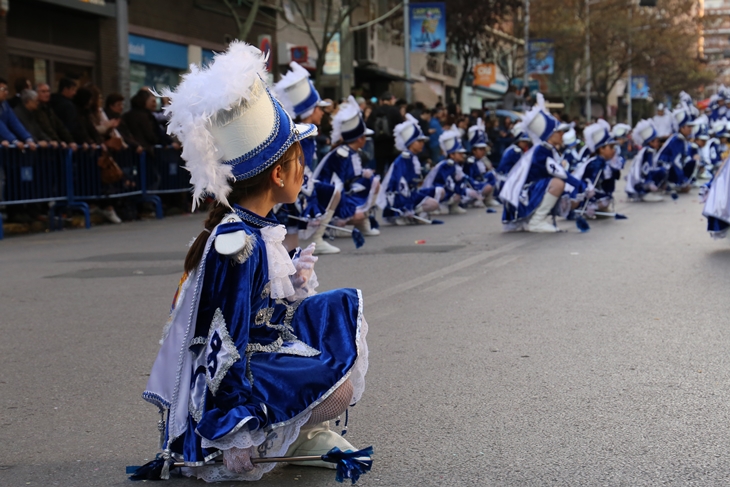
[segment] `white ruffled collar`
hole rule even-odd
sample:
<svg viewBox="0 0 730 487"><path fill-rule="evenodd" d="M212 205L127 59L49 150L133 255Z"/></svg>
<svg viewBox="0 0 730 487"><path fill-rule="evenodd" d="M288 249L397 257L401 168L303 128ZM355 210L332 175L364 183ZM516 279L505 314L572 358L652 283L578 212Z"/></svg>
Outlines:
<svg viewBox="0 0 730 487"><path fill-rule="evenodd" d="M284 299L293 295L295 291L291 282L290 276L295 274L296 270L286 249L282 243L286 235L286 228L282 225L276 226L267 226L260 229L262 237L265 243L268 263L268 271L270 283L271 297L275 299Z"/></svg>

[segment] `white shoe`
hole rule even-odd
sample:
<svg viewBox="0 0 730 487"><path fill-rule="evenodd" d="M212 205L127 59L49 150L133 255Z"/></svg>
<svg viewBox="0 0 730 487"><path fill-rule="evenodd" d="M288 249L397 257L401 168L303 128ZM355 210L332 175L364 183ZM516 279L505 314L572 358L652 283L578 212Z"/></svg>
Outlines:
<svg viewBox="0 0 730 487"><path fill-rule="evenodd" d="M458 205L460 204L453 204L449 206L449 214L463 214L467 213L467 210L466 210Z"/></svg>
<svg viewBox="0 0 730 487"><path fill-rule="evenodd" d="M320 456L325 454L330 451L333 447L337 447L342 451L356 451L355 447L338 434L330 430L328 421L311 426L303 426L296 440L292 443L287 451L285 456ZM294 465L323 467L325 468L336 469L336 464L322 461L308 461L304 462L290 462Z"/></svg>
<svg viewBox="0 0 730 487"><path fill-rule="evenodd" d="M480 199L476 199L472 204L471 206L475 208L485 208L486 206L482 200Z"/></svg>
<svg viewBox="0 0 730 487"><path fill-rule="evenodd" d="M397 217L393 220L393 224L397 226L403 226L410 225L412 222L406 217Z"/></svg>
<svg viewBox="0 0 730 487"><path fill-rule="evenodd" d="M312 241L312 243L315 243L315 248L312 255L319 255L336 254L341 252L340 249L324 240L321 236L320 238Z"/></svg>
<svg viewBox="0 0 730 487"><path fill-rule="evenodd" d="M503 206L502 203L495 199L494 198L490 198L488 202L487 206L492 207L501 207Z"/></svg>
<svg viewBox="0 0 730 487"><path fill-rule="evenodd" d="M642 195L641 200L645 202L660 202L664 200L663 196L659 194L655 193L647 193L647 194Z"/></svg>
<svg viewBox="0 0 730 487"><path fill-rule="evenodd" d="M556 233L560 230L548 221L550 213L557 203L559 198L558 197L546 192L542 201L530 219L528 224L527 231L534 233Z"/></svg>
<svg viewBox="0 0 730 487"><path fill-rule="evenodd" d="M373 229L370 224L369 217L359 223L354 226L360 231L363 236L378 236L381 232L377 229Z"/></svg>
<svg viewBox="0 0 730 487"><path fill-rule="evenodd" d="M123 223L121 219L118 216L113 208L111 208L107 209L101 210L101 214L110 222L112 223L119 224Z"/></svg>

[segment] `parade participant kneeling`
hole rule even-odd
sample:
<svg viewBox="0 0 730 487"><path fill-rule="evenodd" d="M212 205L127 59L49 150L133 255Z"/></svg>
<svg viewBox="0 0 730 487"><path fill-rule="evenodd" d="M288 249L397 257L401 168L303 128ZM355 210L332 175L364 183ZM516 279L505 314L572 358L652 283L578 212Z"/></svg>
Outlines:
<svg viewBox="0 0 730 487"><path fill-rule="evenodd" d="M378 194L380 179L371 169L363 169L359 152L366 144L366 137L374 132L367 128L355 98L350 96L346 102L342 103L332 121L332 143L336 145L320 162L313 173L315 180L333 185L343 193L335 211L335 223L339 226L352 224L366 236L380 235L380 230L372 228L368 216Z"/></svg>
<svg viewBox="0 0 730 487"><path fill-rule="evenodd" d="M517 122L513 128L512 131L516 141L503 152L500 162L495 170L495 174L497 181L497 190L496 195L499 195L501 188L509 173L525 153L530 149L532 142L527 132L522 129L522 122Z"/></svg>
<svg viewBox="0 0 730 487"><path fill-rule="evenodd" d="M690 125L691 117L689 110L685 107L681 107L672 112L677 127L677 132L671 135L660 149L657 157L664 165L667 171L667 178L670 189L674 189L678 192L688 192L691 187L691 182L685 172L686 159L688 155L688 138L694 128Z"/></svg>
<svg viewBox="0 0 730 487"><path fill-rule="evenodd" d="M465 196L467 187L465 185L468 179L464 173L462 165L464 164L466 151L461 144L461 136L456 126L446 131L439 136L439 145L446 158L431 169L422 186L422 190L429 191L440 188L443 193L439 214L463 214L467 211L459 205Z"/></svg>
<svg viewBox="0 0 730 487"><path fill-rule="evenodd" d="M491 169L491 164L487 156L489 146L484 124L480 117L476 124L468 129L469 140L469 144L471 148L471 155L467 157L463 168L465 175L471 180L467 184L471 186L467 189L467 199L464 203L472 205L476 207L493 206L501 207L501 203L493 199L493 194L496 187L496 177L494 173Z"/></svg>
<svg viewBox="0 0 730 487"><path fill-rule="evenodd" d="M727 158L720 166L712 180L705 184L700 190L701 201L704 201L703 215L708 219L707 230L714 239L721 239L726 237L730 226L730 166Z"/></svg>
<svg viewBox="0 0 730 487"><path fill-rule="evenodd" d="M566 182L582 193L587 188L581 181L568 174L560 163L561 158L556 148L561 145L563 133L559 130L559 121L545 109L543 94L537 93L537 104L523 117L523 128L536 144L525 154L510 173L502 188L500 198L505 205L503 221L505 231L516 231L525 230L538 233L554 233L560 230L548 220L564 192ZM565 208L561 213L567 214L569 208Z"/></svg>
<svg viewBox="0 0 730 487"><path fill-rule="evenodd" d="M311 169L314 165L317 149L315 137L308 137L300 141L304 157L304 181L300 192L295 203L281 205L276 214L279 221L286 224L287 234L284 244L287 249L292 250L299 246L299 234L305 239L310 238L315 245L314 255L331 254L339 253L340 249L323 239L327 227L334 215L334 211L340 200L340 191L332 185L315 181ZM322 107L328 107L332 103L322 101L317 91L309 78L309 72L293 61L290 65L291 69L274 87L274 92L289 115L298 123L311 124L319 128L323 114Z"/></svg>
<svg viewBox="0 0 730 487"><path fill-rule="evenodd" d="M422 181L422 168L417 155L423 150L424 142L429 138L422 133L418 120L406 113L406 121L396 126L394 130L395 147L402 152L391 165L381 186L377 202L378 206L383 209L383 217L392 224L402 225L428 222L428 214L437 211L439 207L439 202L445 194L443 188L418 189Z"/></svg>
<svg viewBox="0 0 730 487"><path fill-rule="evenodd" d="M642 148L634 158L628 174L625 190L630 198L635 201L654 202L664 201L661 195L662 186L666 180L666 169L657 161L656 152L659 148L661 143L652 120L648 119L638 122L632 133L632 138L635 145Z"/></svg>
<svg viewBox="0 0 730 487"><path fill-rule="evenodd" d="M168 413L160 425L164 464L162 479L173 462L184 462L183 474L209 481L257 480L274 467L274 463L252 463L253 458L302 455L323 455L335 446L344 451L354 447L328 427L328 421L345 412L347 406L358 401L363 391L368 354L365 338L367 331L360 290L342 289L314 295L315 278L310 247L292 260L281 243L287 230L273 218L272 209L276 204L294 202L303 180L301 140L316 133L315 126L296 125L264 85L266 58L257 48L235 40L225 53L217 54L211 66L201 70L193 65L174 92L164 91L171 98L169 130L183 143L182 156L191 175L195 202L214 194L215 204L185 260L185 269L143 398Z"/></svg>
<svg viewBox="0 0 730 487"><path fill-rule="evenodd" d="M592 157L579 166L573 174L573 176L580 179L590 188L594 190L585 208L587 216L592 217L596 211L608 211L613 203L613 193L615 189L615 181L620 179L620 171L612 167L609 163L616 155L616 141L610 132L610 125L602 119L597 122L588 126L584 130L584 139ZM574 202L574 207L578 206L582 200L575 189L571 197Z"/></svg>
<svg viewBox="0 0 730 487"><path fill-rule="evenodd" d="M572 127L563 134L563 146L564 150L562 156L563 160L567 163L568 167L565 169L569 172L572 172L581 161L579 153L576 149L578 145L579 141L574 127Z"/></svg>

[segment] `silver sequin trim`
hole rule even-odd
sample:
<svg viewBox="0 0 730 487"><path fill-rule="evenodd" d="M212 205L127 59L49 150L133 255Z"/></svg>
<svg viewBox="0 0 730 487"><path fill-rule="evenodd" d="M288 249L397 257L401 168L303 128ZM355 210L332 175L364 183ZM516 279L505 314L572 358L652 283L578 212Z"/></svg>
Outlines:
<svg viewBox="0 0 730 487"><path fill-rule="evenodd" d="M219 329L220 336L221 340L226 347L229 354L228 359L220 364L214 377L210 377L206 372L206 380L210 391L214 397L223 378L232 365L241 358L236 346L230 336L221 310L218 308L214 314L208 337L209 344L215 330Z"/></svg>
<svg viewBox="0 0 730 487"><path fill-rule="evenodd" d="M206 345L207 343L207 337L205 337L200 336L192 339L189 346L191 347L195 345Z"/></svg>
<svg viewBox="0 0 730 487"><path fill-rule="evenodd" d="M275 309L273 308L261 308L257 313L254 320L255 325L259 326L268 325L274 313Z"/></svg>

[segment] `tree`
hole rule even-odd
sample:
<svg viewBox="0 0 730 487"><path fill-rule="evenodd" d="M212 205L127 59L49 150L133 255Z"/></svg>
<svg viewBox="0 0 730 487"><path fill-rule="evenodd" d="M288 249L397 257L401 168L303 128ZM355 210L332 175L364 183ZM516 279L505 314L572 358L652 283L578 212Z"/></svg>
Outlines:
<svg viewBox="0 0 730 487"><path fill-rule="evenodd" d="M348 21L352 12L360 6L362 0L321 0L320 5L322 12L318 12L314 5L306 0L285 0L294 6L294 12L285 12L284 18L287 24L306 33L312 42L317 53L317 58L314 79L315 85L318 85L325 63L327 49L333 37L342 30L342 24ZM309 3L314 10L312 16L305 11L305 6ZM321 24L316 21L317 16L325 16Z"/></svg>
<svg viewBox="0 0 730 487"><path fill-rule="evenodd" d="M627 0L595 0L590 7L590 20L585 17L585 0L532 0L536 13L531 28L531 37L543 37L553 39L555 44L555 73L549 77L550 91L561 97L568 111L572 111L576 99L580 97L586 86L584 55L586 29L589 29L591 58L591 81L595 99L607 110L609 96L619 81L626 78L630 66L636 76L641 74L649 76L652 95L657 98L683 90L695 89L707 81L708 75L697 58L697 20L695 16L695 0L662 0L660 8L643 8Z"/></svg>
<svg viewBox="0 0 730 487"><path fill-rule="evenodd" d="M447 29L447 44L456 54L461 62L462 70L457 93L458 99L461 99L462 91L467 77L472 70L475 64L491 54L495 49L496 38L487 34L485 27L495 27L511 14L523 5L523 0L450 0L446 3Z"/></svg>
<svg viewBox="0 0 730 487"><path fill-rule="evenodd" d="M275 30L276 26L276 18L261 11L262 4L262 0L196 0L195 5L199 8L209 11L232 17L236 24L238 31L236 38L243 41L247 41L253 25L257 21L262 24L262 20L257 18L261 16L268 17L269 23L266 24Z"/></svg>

